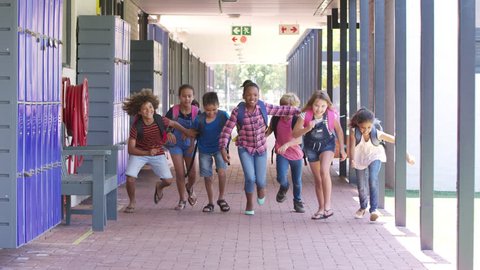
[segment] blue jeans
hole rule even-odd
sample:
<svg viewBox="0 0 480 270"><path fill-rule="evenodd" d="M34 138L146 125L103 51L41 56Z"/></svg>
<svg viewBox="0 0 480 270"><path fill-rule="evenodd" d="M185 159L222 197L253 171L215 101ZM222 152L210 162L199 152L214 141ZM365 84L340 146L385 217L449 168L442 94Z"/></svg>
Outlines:
<svg viewBox="0 0 480 270"><path fill-rule="evenodd" d="M199 152L199 158L200 176L203 177L211 177L213 174L213 170L212 168L213 164L213 160L215 160L215 165L217 170L222 169L226 170L227 166L223 159L221 154L219 150L218 152L212 154L204 153Z"/></svg>
<svg viewBox="0 0 480 270"><path fill-rule="evenodd" d="M357 181L357 185L360 203L360 207L363 209L367 209L367 199L368 195L367 188L367 183L369 188L370 198L370 207L369 212L371 213L377 210L378 204L378 194L379 184L378 175L381 168L381 160L376 160L371 162L368 168L368 184L367 181L367 169L361 170L356 170Z"/></svg>
<svg viewBox="0 0 480 270"><path fill-rule="evenodd" d="M244 171L245 183L245 193L253 193L256 184L258 190L266 187L266 171L267 155L267 151L261 154L257 154L251 155L244 147L239 147L238 152L243 171Z"/></svg>
<svg viewBox="0 0 480 270"><path fill-rule="evenodd" d="M284 188L288 190L289 184L287 175L288 173L288 167L290 164L292 178L294 201L301 201L302 181L302 159L298 160L289 160L281 155L276 155L277 182Z"/></svg>

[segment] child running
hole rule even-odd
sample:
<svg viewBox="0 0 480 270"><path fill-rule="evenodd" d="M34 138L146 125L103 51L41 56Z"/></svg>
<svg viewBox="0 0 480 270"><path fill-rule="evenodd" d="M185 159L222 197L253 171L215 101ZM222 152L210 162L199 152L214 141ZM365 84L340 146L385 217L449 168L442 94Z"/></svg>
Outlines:
<svg viewBox="0 0 480 270"><path fill-rule="evenodd" d="M179 195L179 201L174 210L182 210L185 208L187 200L185 192L186 191L188 195L188 203L193 206L197 203L197 198L193 188L193 186L196 180L196 171L195 166L189 166L194 162L193 151L195 145L193 139L183 135L181 130L176 128L168 131L168 136L172 144L166 144L171 156L175 171L177 187ZM167 118L177 121L182 126L186 129L192 128L193 122L198 112L198 107L191 105L194 98L194 89L191 85L185 84L179 87L178 92L180 103L170 108L166 115ZM188 174L188 183L185 185L185 165L187 168L191 167L191 171Z"/></svg>
<svg viewBox="0 0 480 270"><path fill-rule="evenodd" d="M277 106L265 103L259 99L259 89L258 85L252 82L245 82L243 89L243 97L245 101L240 103L237 107L233 109L230 117L223 129L219 141L219 145L224 161L229 162L230 158L226 150L227 144L233 129L237 124L238 133L238 137L235 143L238 148L238 153L244 173L245 181L246 206L245 215L254 215L253 202L253 194L256 184L257 190L257 201L259 205L263 205L265 201L266 173L267 151L265 133L268 121L268 115L275 115L279 116L292 115L299 113L298 109L294 107L284 106Z"/></svg>
<svg viewBox="0 0 480 270"><path fill-rule="evenodd" d="M163 147L166 141L166 126L172 126L186 133L186 130L176 122L170 120L155 113L159 105L158 97L155 96L150 89L142 89L141 91L132 95L123 102L123 109L129 116L137 116L130 130L128 145L129 158L126 173L126 187L129 198L129 203L123 212L130 213L134 213L136 203L135 192L135 182L142 167L146 164L150 164L155 174L161 178L162 182L157 182L154 195L154 201L156 205L163 197L163 189L171 184L173 180L164 152Z"/></svg>
<svg viewBox="0 0 480 270"><path fill-rule="evenodd" d="M213 172L212 168L214 159L219 182L219 192L217 204L222 212L227 212L231 209L225 198L226 176L227 165L223 159L219 149L219 140L220 134L225 124L229 117L227 112L218 109L219 105L219 100L216 92L208 92L203 95L202 99L204 112L198 115L193 124L193 129L197 131L197 142L199 154L199 158L200 176L205 178L205 186L208 198L208 204L203 207L203 212L214 212L213 193Z"/></svg>
<svg viewBox="0 0 480 270"><path fill-rule="evenodd" d="M292 135L292 130L295 125L298 118L297 116L285 116L281 117L275 116L271 119L267 136L273 131L276 140L274 148L277 155L276 158L276 163L277 181L280 185L276 198L276 202L283 203L286 199L286 194L289 188L289 184L287 175L289 165L291 170L291 175L293 186L293 202L294 210L299 213L305 213L304 205L301 198L302 186L302 166L303 152L301 148L302 139L301 137L295 138ZM280 100L280 105L297 107L301 104L299 99L294 93L285 93Z"/></svg>
<svg viewBox="0 0 480 270"><path fill-rule="evenodd" d="M346 154L344 148L344 134L329 96L326 91L317 90L312 95L302 111L293 131L293 137L304 136L304 151L310 164L315 183L315 190L319 206L318 210L312 217L312 219L326 219L334 214L331 204L331 192L332 186L330 173L330 169L335 150L335 140L337 137L340 147L340 153L342 161L346 159Z"/></svg>
<svg viewBox="0 0 480 270"><path fill-rule="evenodd" d="M376 221L381 214L377 209L378 205L378 190L379 186L378 177L382 162L386 162L386 156L384 147L382 141L391 143L395 143L395 137L380 130L379 120L375 118L374 113L365 108L361 108L353 115L350 121L350 161L353 168L355 168L357 179L357 185L360 204L360 208L355 212L355 218L359 219L364 217L366 210L368 201L367 198L370 193L370 221ZM406 159L409 164L414 164L414 159L407 152ZM368 170L368 181L367 178L367 168Z"/></svg>

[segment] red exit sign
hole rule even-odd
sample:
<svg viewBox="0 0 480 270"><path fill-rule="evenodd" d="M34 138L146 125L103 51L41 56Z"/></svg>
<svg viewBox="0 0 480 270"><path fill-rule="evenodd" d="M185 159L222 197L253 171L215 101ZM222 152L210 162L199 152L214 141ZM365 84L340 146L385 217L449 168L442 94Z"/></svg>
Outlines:
<svg viewBox="0 0 480 270"><path fill-rule="evenodd" d="M299 25L300 24L280 24L279 27L279 34L282 35L298 35L300 30Z"/></svg>

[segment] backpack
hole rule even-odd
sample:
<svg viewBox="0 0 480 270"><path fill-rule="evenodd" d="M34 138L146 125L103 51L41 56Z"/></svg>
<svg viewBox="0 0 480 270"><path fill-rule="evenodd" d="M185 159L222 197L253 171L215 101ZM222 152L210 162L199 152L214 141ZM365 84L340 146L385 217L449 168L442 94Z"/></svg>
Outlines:
<svg viewBox="0 0 480 270"><path fill-rule="evenodd" d="M180 106L179 104L175 104L172 108L172 110L173 120L177 121L180 111ZM195 119L199 111L198 107L192 105L191 107L192 121Z"/></svg>
<svg viewBox="0 0 480 270"><path fill-rule="evenodd" d="M327 115L328 129L330 133L334 133L335 121L338 117L338 113L333 109L328 108L327 111ZM313 119L313 110L310 109L305 111L304 127L307 127L309 124Z"/></svg>
<svg viewBox="0 0 480 270"><path fill-rule="evenodd" d="M239 131L242 127L245 114L245 102L243 101L237 105L238 110L237 117L237 128ZM260 100L258 100L257 103L259 105L261 113L263 117L265 124L266 128L268 125L268 114L266 108L266 106L264 102Z"/></svg>
<svg viewBox="0 0 480 270"><path fill-rule="evenodd" d="M273 116L270 122L270 128L273 132L276 139L277 137L277 133L276 129L280 118L279 116ZM298 116L293 116L291 125L291 129L293 130L295 126L298 119ZM271 162L273 165L273 158L275 151L275 147L273 147L271 153ZM303 157L305 166L307 165L307 161L305 153L304 153ZM302 146L301 144L300 146ZM303 150L302 151L303 153Z"/></svg>
<svg viewBox="0 0 480 270"><path fill-rule="evenodd" d="M165 142L166 138L166 129L162 119L161 115L155 113L153 117L154 119L154 123L159 127L160 133L160 134ZM137 130L137 140L142 140L144 135L143 125L143 121L142 118L137 116L133 124L134 125L136 130Z"/></svg>
<svg viewBox="0 0 480 270"><path fill-rule="evenodd" d="M376 146L382 145L385 146L385 142L383 140L379 140L377 132L377 130L383 131L383 127L380 125L380 121L376 119L375 119L372 126L370 133L370 139L373 145ZM355 136L356 144L354 145L358 145L360 142L362 138L362 135L359 129L357 128L355 128Z"/></svg>

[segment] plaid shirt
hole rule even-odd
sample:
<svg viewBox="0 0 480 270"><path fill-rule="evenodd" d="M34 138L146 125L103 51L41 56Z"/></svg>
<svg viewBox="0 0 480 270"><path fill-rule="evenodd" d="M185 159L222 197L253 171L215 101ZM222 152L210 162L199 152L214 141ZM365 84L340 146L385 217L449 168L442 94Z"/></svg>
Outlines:
<svg viewBox="0 0 480 270"><path fill-rule="evenodd" d="M252 113L245 109L245 116L244 116L242 128L238 131L239 135L236 141L236 146L245 148L249 154L253 155L256 154L261 154L267 151L265 134L266 126L259 105L257 104L255 109ZM226 148L230 136L233 129L237 123L238 108L234 108L229 119L227 121L220 135L219 144L219 148L222 149ZM295 107L285 106L278 106L265 103L266 109L268 115L282 116L291 115L299 114L299 109Z"/></svg>

